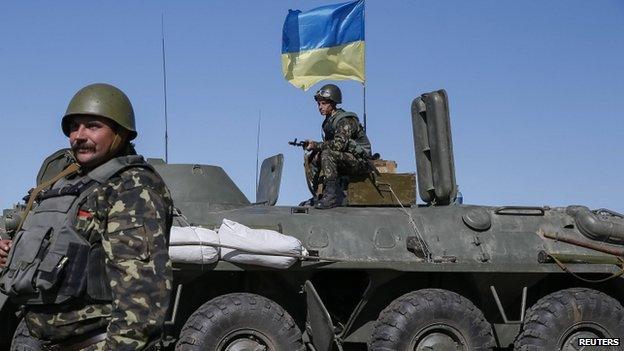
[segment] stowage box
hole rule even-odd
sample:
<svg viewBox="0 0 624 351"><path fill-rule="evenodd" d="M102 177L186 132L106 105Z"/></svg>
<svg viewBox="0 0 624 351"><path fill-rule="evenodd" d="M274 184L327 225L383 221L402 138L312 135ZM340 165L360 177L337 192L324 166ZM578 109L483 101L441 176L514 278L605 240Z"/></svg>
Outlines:
<svg viewBox="0 0 624 351"><path fill-rule="evenodd" d="M416 179L414 173L382 173L374 177L351 177L347 191L347 205L352 206L398 206L400 200L400 205L409 206L416 204ZM392 190L396 196L392 196Z"/></svg>

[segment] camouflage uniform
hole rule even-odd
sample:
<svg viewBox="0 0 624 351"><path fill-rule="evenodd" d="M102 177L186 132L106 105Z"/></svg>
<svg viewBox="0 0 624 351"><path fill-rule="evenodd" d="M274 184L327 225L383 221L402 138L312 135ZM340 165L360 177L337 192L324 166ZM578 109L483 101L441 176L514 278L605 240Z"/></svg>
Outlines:
<svg viewBox="0 0 624 351"><path fill-rule="evenodd" d="M34 337L54 343L99 329L107 333L106 340L91 346L86 350L135 350L144 348L147 344L160 336L168 307L172 285L172 271L168 251L168 236L171 225L173 205L169 191L160 176L151 170L139 167L133 167L124 170L104 184L94 188L79 207L75 229L91 241L100 240L105 253L105 270L113 297L112 302L74 300L70 304L31 306L26 311L25 318L30 331Z"/></svg>
<svg viewBox="0 0 624 351"><path fill-rule="evenodd" d="M370 144L357 117L354 113L347 113L342 109L338 109L330 116L325 118L322 128L324 132L324 141L318 144L317 148L320 152L320 168L326 179L336 179L341 175L359 175L366 174L369 168L367 159L371 157ZM335 118L342 117L336 123Z"/></svg>

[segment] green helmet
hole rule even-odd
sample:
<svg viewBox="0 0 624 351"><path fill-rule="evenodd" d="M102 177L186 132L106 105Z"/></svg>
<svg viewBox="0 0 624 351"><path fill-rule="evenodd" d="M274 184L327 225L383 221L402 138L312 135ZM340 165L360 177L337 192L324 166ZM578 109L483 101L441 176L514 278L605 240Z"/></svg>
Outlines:
<svg viewBox="0 0 624 351"><path fill-rule="evenodd" d="M342 95L341 91L337 85L331 84L326 84L317 91L314 96L315 100L324 99L332 101L336 104L342 103Z"/></svg>
<svg viewBox="0 0 624 351"><path fill-rule="evenodd" d="M129 138L132 140L137 136L135 124L135 120L133 108L129 99L121 90L111 85L102 83L96 83L87 86L81 89L74 95L69 104L62 120L62 129L65 135L69 137L69 122L71 117L79 115L92 115L106 118L113 121L120 126L130 132Z"/></svg>

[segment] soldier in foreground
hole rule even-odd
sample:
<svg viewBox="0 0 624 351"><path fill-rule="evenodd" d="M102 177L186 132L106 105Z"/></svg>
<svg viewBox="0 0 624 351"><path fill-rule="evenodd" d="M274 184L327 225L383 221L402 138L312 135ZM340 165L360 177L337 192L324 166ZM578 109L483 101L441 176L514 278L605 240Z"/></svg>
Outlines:
<svg viewBox="0 0 624 351"><path fill-rule="evenodd" d="M160 339L171 292L172 271L167 247L172 218L172 201L168 190L160 176L135 151L131 141L137 136L132 105L126 95L114 86L103 84L92 84L78 91L71 100L61 124L63 132L68 137L75 162L53 179L31 191L27 211L9 250L7 241L0 243L0 261L8 250L9 255L0 280L0 287L16 303L24 306L24 320L33 339L17 338L25 329L18 328L12 349L24 342L37 344L44 349L61 350L138 350L153 348Z"/></svg>
<svg viewBox="0 0 624 351"><path fill-rule="evenodd" d="M320 88L314 96L320 113L325 118L322 125L323 137L323 142L306 141L306 150L317 151L316 166L323 174L324 178L323 182L324 188L322 197L314 206L319 209L326 209L340 206L342 199L342 189L338 183L338 178L343 175L363 175L369 171L368 161L371 157L371 145L356 114L352 112L348 112L336 106L342 103L342 94L338 86L330 83Z"/></svg>

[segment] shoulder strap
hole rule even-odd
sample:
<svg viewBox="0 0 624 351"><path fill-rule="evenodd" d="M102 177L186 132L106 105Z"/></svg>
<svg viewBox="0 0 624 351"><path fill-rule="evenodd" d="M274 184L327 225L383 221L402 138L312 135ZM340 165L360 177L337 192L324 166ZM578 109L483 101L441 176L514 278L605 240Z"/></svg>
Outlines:
<svg viewBox="0 0 624 351"><path fill-rule="evenodd" d="M64 169L72 163L76 162L70 148L64 148L57 151L45 159L42 164L36 178L37 181L36 184L38 186L62 171Z"/></svg>
<svg viewBox="0 0 624 351"><path fill-rule="evenodd" d="M105 182L116 174L127 168L134 167L141 167L149 169L153 171L153 167L145 162L142 156L138 155L129 155L127 156L118 157L110 160L88 173L88 177L101 184Z"/></svg>
<svg viewBox="0 0 624 351"><path fill-rule="evenodd" d="M359 119L355 113L342 110L338 111L331 122L332 122L332 129L336 131L339 121L345 118L355 118L358 123L359 123Z"/></svg>
<svg viewBox="0 0 624 351"><path fill-rule="evenodd" d="M66 168L55 176L36 187L31 193L25 210L23 214L19 224L17 227L16 232L20 230L28 214L32 208L34 202L40 192L44 189L50 186L60 179L76 172L81 168L77 163L72 163Z"/></svg>

